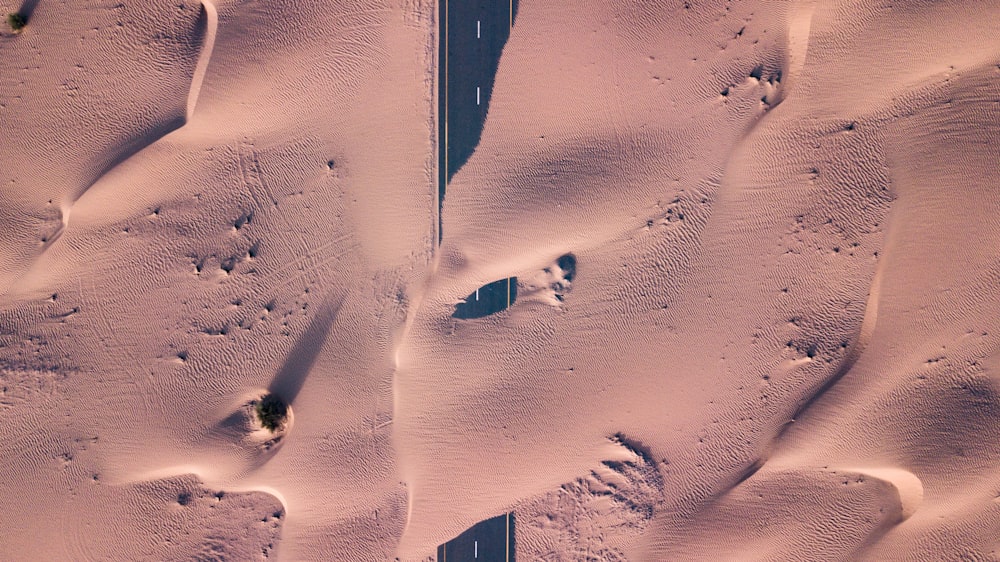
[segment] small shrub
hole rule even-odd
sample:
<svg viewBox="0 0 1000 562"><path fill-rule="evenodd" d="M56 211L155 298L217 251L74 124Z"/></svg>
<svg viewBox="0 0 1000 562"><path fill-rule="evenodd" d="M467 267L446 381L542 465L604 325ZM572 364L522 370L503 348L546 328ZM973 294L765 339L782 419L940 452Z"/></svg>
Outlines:
<svg viewBox="0 0 1000 562"><path fill-rule="evenodd" d="M22 30L27 23L27 19L23 14L14 12L16 13L9 13L7 17L7 21L9 25L14 32L18 32Z"/></svg>
<svg viewBox="0 0 1000 562"><path fill-rule="evenodd" d="M272 432L276 431L284 425L287 417L287 406L279 397L274 394L267 394L258 401L255 406L255 410L259 420L263 426Z"/></svg>

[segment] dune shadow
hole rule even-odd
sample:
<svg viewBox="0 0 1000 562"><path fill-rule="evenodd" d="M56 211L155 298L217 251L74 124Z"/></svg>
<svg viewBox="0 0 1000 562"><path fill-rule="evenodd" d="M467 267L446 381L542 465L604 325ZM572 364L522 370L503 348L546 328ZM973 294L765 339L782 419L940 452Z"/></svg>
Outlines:
<svg viewBox="0 0 1000 562"><path fill-rule="evenodd" d="M102 179L118 167L160 139L183 126L186 122L186 118L182 115L177 115L163 122L157 124L147 131L127 141L117 152L108 163L101 167L93 177L75 195L73 202L77 201Z"/></svg>
<svg viewBox="0 0 1000 562"><path fill-rule="evenodd" d="M30 21L33 13L35 10L40 0L24 0L21 4L17 12L23 16L24 16L25 20Z"/></svg>
<svg viewBox="0 0 1000 562"><path fill-rule="evenodd" d="M231 413L225 418L215 425L215 429L224 433L241 434L247 432L250 425L250 418L240 410L238 410Z"/></svg>
<svg viewBox="0 0 1000 562"><path fill-rule="evenodd" d="M316 360L334 322L343 302L342 298L334 303L329 302L322 305L305 331L288 354L283 365L276 374L268 388L269 392L275 394L287 404L291 404L295 400Z"/></svg>

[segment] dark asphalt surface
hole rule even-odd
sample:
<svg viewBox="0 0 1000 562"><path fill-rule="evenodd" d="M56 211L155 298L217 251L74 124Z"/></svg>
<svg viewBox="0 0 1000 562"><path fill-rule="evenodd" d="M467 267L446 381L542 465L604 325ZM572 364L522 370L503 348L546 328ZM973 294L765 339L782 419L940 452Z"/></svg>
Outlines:
<svg viewBox="0 0 1000 562"><path fill-rule="evenodd" d="M440 0L439 11L441 45L439 49L439 114L440 118L439 137L439 242L443 236L440 214L449 181L471 156L480 140L502 51L516 18L517 0ZM439 562L510 562L515 560L514 529L514 515L510 513L480 522L457 537L438 547L437 557ZM457 305L453 316L457 318L479 318L507 308L516 298L517 278L513 277L489 283L467 297L465 302Z"/></svg>
<svg viewBox="0 0 1000 562"><path fill-rule="evenodd" d="M514 530L515 518L513 513L509 513L480 522L450 541L438 547L437 558L438 562L511 562L515 561L514 536Z"/></svg>
<svg viewBox="0 0 1000 562"><path fill-rule="evenodd" d="M473 153L480 140L492 92L494 79L502 52L516 18L517 0L441 0L440 11L440 74L439 116L442 122L440 127L439 198L439 243L443 236L443 226L440 216L449 181ZM516 300L516 278L497 280L482 287L457 306L453 316L462 319L478 318L504 310Z"/></svg>
<svg viewBox="0 0 1000 562"><path fill-rule="evenodd" d="M465 302L456 305L453 317L463 319L470 319L483 317L505 309L516 300L517 292L517 277L498 280L483 286L476 292L472 293L466 297Z"/></svg>
<svg viewBox="0 0 1000 562"><path fill-rule="evenodd" d="M502 51L516 17L518 0L440 0L440 36L443 42L439 50L439 116L440 120L439 207L443 203L448 182L473 153L480 139L490 100L495 76ZM480 97L477 104L477 87Z"/></svg>

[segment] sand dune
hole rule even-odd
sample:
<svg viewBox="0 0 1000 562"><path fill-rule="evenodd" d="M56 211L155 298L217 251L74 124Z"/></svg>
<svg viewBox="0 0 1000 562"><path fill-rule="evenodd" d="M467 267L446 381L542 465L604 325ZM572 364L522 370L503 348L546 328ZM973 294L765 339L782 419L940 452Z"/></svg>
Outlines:
<svg viewBox="0 0 1000 562"><path fill-rule="evenodd" d="M25 29L0 38L0 476L0 560L423 560L475 522L513 511L519 560L989 560L1000 554L1000 391L997 300L1000 199L994 194L1000 150L1000 13L993 4L960 0L735 2L522 0L500 60L479 144L448 185L438 228L438 4L429 0L343 2L251 0L51 3L30 1ZM511 308L480 318L454 318L455 305L489 282L517 277ZM288 402L287 420L272 433L254 410L267 392Z"/></svg>

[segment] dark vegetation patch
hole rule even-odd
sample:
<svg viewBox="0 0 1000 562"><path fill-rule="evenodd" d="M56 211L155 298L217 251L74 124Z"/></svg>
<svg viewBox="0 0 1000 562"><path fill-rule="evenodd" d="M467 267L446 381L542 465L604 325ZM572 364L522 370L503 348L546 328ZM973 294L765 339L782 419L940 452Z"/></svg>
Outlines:
<svg viewBox="0 0 1000 562"><path fill-rule="evenodd" d="M572 254L566 254L558 258L557 264L562 271L563 277L566 281L572 281L575 276L576 266L576 257Z"/></svg>
<svg viewBox="0 0 1000 562"><path fill-rule="evenodd" d="M273 393L269 393L261 398L254 406L255 411L261 424L272 432L276 431L283 426L287 418L287 406L283 400Z"/></svg>
<svg viewBox="0 0 1000 562"><path fill-rule="evenodd" d="M17 12L9 13L7 17L7 22L8 24L14 32L19 32L26 26L27 22L26 16Z"/></svg>

